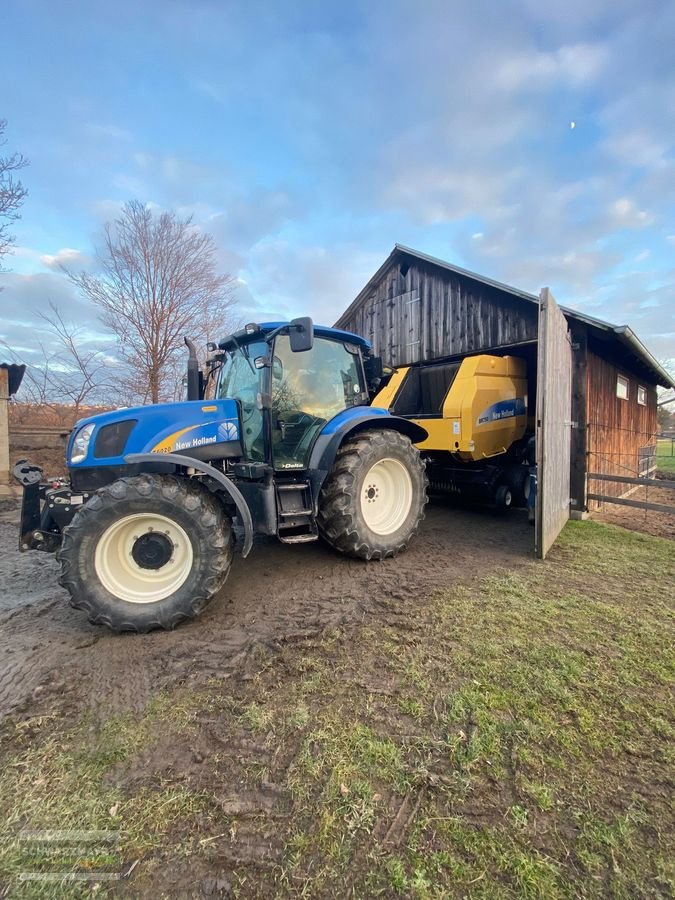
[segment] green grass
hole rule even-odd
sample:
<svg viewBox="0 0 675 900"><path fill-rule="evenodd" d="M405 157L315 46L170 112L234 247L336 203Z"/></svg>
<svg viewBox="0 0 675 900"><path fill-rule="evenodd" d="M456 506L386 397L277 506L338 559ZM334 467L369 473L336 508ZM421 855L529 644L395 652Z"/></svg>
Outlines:
<svg viewBox="0 0 675 900"><path fill-rule="evenodd" d="M657 467L659 471L670 474L675 473L675 455L673 452L673 443L669 440L667 441L663 440L657 442Z"/></svg>
<svg viewBox="0 0 675 900"><path fill-rule="evenodd" d="M5 733L0 794L0 836L4 837L2 865L10 878L27 865L26 849L14 840L20 828L63 827L119 829L119 851L126 863L139 858L137 889L153 892L155 874L182 863L224 870L217 841L246 827L281 836L283 856L264 871L235 864L231 879L240 896L545 898L670 896L675 890L673 823L669 779L673 772L675 739L671 688L675 677L673 613L674 556L673 543L594 522L569 523L546 563L523 560L517 571L500 571L469 584L455 585L396 607L397 614L282 648L262 662L258 673L224 695L223 681L160 696L142 717L123 717L95 726L86 719L65 729L52 719L19 725ZM215 723L224 749L204 762L200 777L147 768L144 778L126 784L111 776L174 744L188 752L199 738L204 718ZM271 782L287 793L289 806L280 818L224 816L218 799ZM241 743L226 744L229 737L253 748L251 759L236 763ZM15 896L42 896L21 885Z"/></svg>

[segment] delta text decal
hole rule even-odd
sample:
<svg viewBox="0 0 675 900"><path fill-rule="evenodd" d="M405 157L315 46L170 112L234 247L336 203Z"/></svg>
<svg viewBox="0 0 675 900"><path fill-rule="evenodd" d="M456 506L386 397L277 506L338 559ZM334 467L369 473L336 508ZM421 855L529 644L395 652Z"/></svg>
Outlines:
<svg viewBox="0 0 675 900"><path fill-rule="evenodd" d="M478 426L488 423L508 418L510 418L526 414L527 410L526 401L522 398L512 398L514 399L503 400L491 405L478 416L477 423Z"/></svg>
<svg viewBox="0 0 675 900"><path fill-rule="evenodd" d="M237 423L235 419L230 419L190 426L180 430L168 436L152 448L152 452L163 453L178 452L220 442L237 441L239 436Z"/></svg>

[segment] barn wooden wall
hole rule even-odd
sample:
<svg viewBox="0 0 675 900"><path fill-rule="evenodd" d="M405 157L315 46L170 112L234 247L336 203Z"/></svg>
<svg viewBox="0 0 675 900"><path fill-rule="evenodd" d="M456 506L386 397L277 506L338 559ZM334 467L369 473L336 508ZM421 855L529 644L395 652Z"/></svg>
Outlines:
<svg viewBox="0 0 675 900"><path fill-rule="evenodd" d="M387 365L400 365L479 351L537 339L537 307L509 297L493 288L419 261L393 262L358 309L341 317L338 326L366 337L372 342L375 353L381 356Z"/></svg>
<svg viewBox="0 0 675 900"><path fill-rule="evenodd" d="M649 454L656 443L657 419L657 401L656 388L640 377L590 349L587 355L587 433L588 471L640 477L649 466ZM589 492L603 493L613 496L621 496L630 489L625 485L608 482L589 481ZM623 375L629 382L628 400L619 399L616 394L617 375ZM639 384L647 388L647 405L643 406L637 403L637 390ZM589 509L596 509L599 505L598 501L589 501Z"/></svg>

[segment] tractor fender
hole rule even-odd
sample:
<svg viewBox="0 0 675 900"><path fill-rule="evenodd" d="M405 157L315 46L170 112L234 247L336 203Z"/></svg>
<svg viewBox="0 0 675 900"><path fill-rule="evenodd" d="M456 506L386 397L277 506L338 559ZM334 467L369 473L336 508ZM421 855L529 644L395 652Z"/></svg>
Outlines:
<svg viewBox="0 0 675 900"><path fill-rule="evenodd" d="M241 556L246 557L252 548L253 536L253 523L250 510L244 497L236 485L230 479L217 469L206 462L175 453L163 453L151 452L149 453L131 453L124 457L126 463L133 464L148 462L165 462L195 469L212 478L227 492L234 502L244 528L244 544Z"/></svg>
<svg viewBox="0 0 675 900"><path fill-rule="evenodd" d="M392 415L387 410L377 407L352 407L339 414L326 425L315 441L310 457L308 472L312 484L316 507L321 487L332 467L339 448L347 438L368 428L391 429L406 435L416 444L428 438L427 430L404 418Z"/></svg>

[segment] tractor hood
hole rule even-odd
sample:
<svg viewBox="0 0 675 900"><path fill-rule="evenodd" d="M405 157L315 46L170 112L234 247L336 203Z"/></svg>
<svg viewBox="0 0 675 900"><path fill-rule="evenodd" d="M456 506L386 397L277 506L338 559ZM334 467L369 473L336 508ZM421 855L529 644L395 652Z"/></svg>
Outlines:
<svg viewBox="0 0 675 900"><path fill-rule="evenodd" d="M132 453L178 453L204 459L241 455L239 417L237 403L231 399L169 403L116 410L80 420L71 433L67 449L67 465L72 469L96 466L123 465L125 455Z"/></svg>

